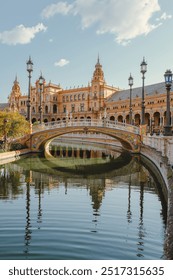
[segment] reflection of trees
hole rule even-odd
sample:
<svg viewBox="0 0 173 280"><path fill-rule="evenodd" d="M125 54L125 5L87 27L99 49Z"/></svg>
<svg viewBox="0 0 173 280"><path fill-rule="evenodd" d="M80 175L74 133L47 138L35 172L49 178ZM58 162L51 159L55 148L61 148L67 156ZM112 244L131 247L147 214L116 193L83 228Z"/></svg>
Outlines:
<svg viewBox="0 0 173 280"><path fill-rule="evenodd" d="M3 168L0 169L0 199L4 199L5 200L10 198L13 199L17 198L18 195L22 193L23 193L23 191L21 187L21 181L20 183L21 174L19 170L15 170L8 165L4 165Z"/></svg>

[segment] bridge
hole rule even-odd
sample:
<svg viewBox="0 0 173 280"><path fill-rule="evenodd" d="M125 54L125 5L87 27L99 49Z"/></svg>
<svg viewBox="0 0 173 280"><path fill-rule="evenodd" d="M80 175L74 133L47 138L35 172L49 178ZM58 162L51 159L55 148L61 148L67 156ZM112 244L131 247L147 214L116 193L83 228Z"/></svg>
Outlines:
<svg viewBox="0 0 173 280"><path fill-rule="evenodd" d="M26 136L23 138L16 140L22 144L24 144L33 151L37 151L44 150L46 143L52 139L60 136L65 134L74 133L98 133L107 135L112 137L116 139L121 143L123 148L130 151L134 153L139 153L141 145L141 135L140 130L138 127L131 125L125 123L112 121L104 119L99 119L87 120L83 119L79 120L73 120L69 119L64 121L64 120L33 125L31 134Z"/></svg>

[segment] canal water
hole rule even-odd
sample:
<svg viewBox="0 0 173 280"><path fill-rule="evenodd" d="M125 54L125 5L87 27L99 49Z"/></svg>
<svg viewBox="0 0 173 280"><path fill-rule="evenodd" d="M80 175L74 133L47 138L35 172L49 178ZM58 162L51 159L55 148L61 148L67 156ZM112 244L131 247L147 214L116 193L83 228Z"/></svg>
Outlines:
<svg viewBox="0 0 173 280"><path fill-rule="evenodd" d="M165 259L164 247L166 222L166 204L162 194L160 185L149 170L144 166L139 157L133 157L127 153L119 151L115 148L98 147L79 145L56 144L51 146L51 157L47 158L36 155L21 158L16 162L0 165L0 259L47 259L94 260L105 259L124 260Z"/></svg>

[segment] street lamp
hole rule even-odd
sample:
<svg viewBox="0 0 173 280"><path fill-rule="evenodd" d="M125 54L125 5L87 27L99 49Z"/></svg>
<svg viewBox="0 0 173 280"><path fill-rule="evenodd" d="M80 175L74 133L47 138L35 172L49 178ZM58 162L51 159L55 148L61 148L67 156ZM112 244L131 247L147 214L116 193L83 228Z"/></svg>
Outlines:
<svg viewBox="0 0 173 280"><path fill-rule="evenodd" d="M165 85L167 92L167 102L166 106L167 104L166 111L166 125L164 127L164 135L167 136L171 136L172 134L171 127L171 123L170 106L170 91L172 83L172 72L171 70L167 70L164 75L165 81Z"/></svg>
<svg viewBox="0 0 173 280"><path fill-rule="evenodd" d="M31 59L31 57L29 57L29 59L26 64L27 64L27 70L29 75L28 76L29 80L28 93L27 108L27 119L29 122L30 124L31 122L31 74L33 70L33 63Z"/></svg>
<svg viewBox="0 0 173 280"><path fill-rule="evenodd" d="M133 77L131 75L131 73L128 79L130 88L130 97L129 112L129 122L132 126L132 91L133 81Z"/></svg>
<svg viewBox="0 0 173 280"><path fill-rule="evenodd" d="M39 109L40 113L40 123L41 125L43 121L42 106L42 93L43 89L44 79L42 75L42 72L39 78L40 92L40 111Z"/></svg>
<svg viewBox="0 0 173 280"><path fill-rule="evenodd" d="M140 66L141 66L142 80L143 81L142 86L142 97L141 112L141 124L144 125L145 123L145 107L144 92L144 86L145 74L147 71L147 64L145 60L145 58L143 58L143 60Z"/></svg>

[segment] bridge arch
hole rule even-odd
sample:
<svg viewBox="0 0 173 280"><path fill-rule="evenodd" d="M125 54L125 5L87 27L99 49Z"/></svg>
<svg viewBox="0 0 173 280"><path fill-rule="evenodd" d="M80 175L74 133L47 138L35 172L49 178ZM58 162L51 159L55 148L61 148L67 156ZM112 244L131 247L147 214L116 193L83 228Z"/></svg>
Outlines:
<svg viewBox="0 0 173 280"><path fill-rule="evenodd" d="M79 129L74 131L74 130L67 132L59 132L55 133L52 137L52 135L49 137L40 142L38 146L36 146L37 149L42 150L43 150L45 145L51 140L60 136L66 135L72 133L81 133L81 132L85 133L87 132L83 129ZM89 129L88 128L87 133L93 132L102 134L113 137L114 138L118 140L121 144L123 148L129 151L133 151L133 148L130 142L123 139L117 136L107 132L102 132L99 130L95 130Z"/></svg>
<svg viewBox="0 0 173 280"><path fill-rule="evenodd" d="M34 127L33 132L25 143L31 150L36 151L43 150L47 142L54 138L61 136L65 134L74 133L98 133L110 136L118 140L121 144L123 148L130 151L135 153L139 153L140 151L141 139L138 128L133 126L121 123L118 124L112 121L108 121L102 120L96 122L92 121L88 121L81 119L83 120L75 121L72 124L68 119L68 122L63 121L51 123L47 123Z"/></svg>

